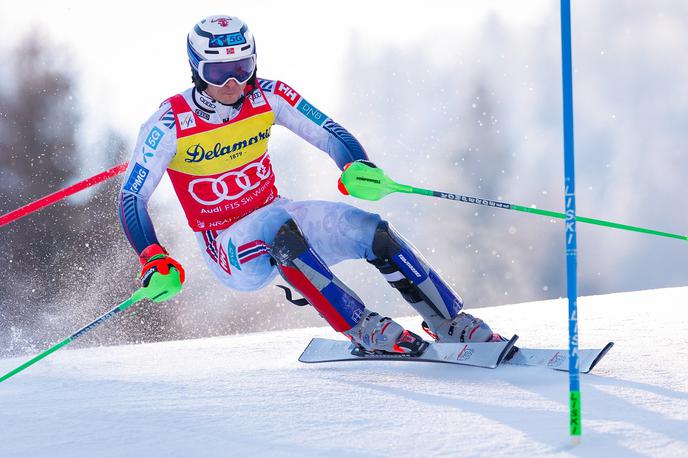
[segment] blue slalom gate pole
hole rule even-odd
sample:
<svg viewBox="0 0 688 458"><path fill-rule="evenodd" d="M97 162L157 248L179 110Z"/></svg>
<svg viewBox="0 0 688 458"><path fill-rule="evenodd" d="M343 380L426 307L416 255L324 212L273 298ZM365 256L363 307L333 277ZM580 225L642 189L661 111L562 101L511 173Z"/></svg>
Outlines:
<svg viewBox="0 0 688 458"><path fill-rule="evenodd" d="M562 61L563 115L564 149L565 201L566 229L566 270L568 303L569 347L569 378L570 434L572 443L577 444L581 442L581 419L580 372L578 354L577 286L577 252L576 229L575 184L574 151L572 67L570 0L561 0L561 39Z"/></svg>

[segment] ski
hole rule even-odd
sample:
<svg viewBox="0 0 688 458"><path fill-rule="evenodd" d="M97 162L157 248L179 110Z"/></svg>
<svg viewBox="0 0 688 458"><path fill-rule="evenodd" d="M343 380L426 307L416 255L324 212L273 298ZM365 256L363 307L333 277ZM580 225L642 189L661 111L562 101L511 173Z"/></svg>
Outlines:
<svg viewBox="0 0 688 458"><path fill-rule="evenodd" d="M569 363L568 350L519 348L510 358L503 361L504 364L509 364L527 366L539 366L561 371L568 371ZM589 373L594 368L613 346L614 342L610 342L601 349L583 349L579 350L580 373Z"/></svg>
<svg viewBox="0 0 688 458"><path fill-rule="evenodd" d="M418 356L412 356L401 354L369 354L357 355L357 347L349 341L318 338L313 338L299 358L300 363L317 363L351 361L377 361L381 360L426 362L456 364L495 369L513 348L518 336L514 335L510 340L502 342L470 343L430 343L424 352Z"/></svg>

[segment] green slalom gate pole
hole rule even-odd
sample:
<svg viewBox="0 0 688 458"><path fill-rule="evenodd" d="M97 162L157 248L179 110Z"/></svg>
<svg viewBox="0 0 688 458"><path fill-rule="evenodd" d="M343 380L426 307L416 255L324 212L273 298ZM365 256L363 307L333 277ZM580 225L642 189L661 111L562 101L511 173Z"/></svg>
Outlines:
<svg viewBox="0 0 688 458"><path fill-rule="evenodd" d="M155 302L162 302L174 296L180 292L182 287L179 272L171 266L169 274L165 275L158 273L154 274L151 278L148 286L140 288L136 291L126 300L108 312L104 314L67 338L8 373L0 377L0 383L8 379L39 361L99 326L111 318L118 313L125 310L136 303L143 299L149 299Z"/></svg>
<svg viewBox="0 0 688 458"><path fill-rule="evenodd" d="M358 198L369 200L378 200L394 192L418 194L489 207L498 208L540 215L565 220L567 216L563 213L518 205L505 202L463 195L430 190L411 186L398 183L388 177L382 169L370 166L361 162L354 162L342 173L340 191ZM671 233L576 215L576 221L589 224L636 232L688 241L688 236Z"/></svg>

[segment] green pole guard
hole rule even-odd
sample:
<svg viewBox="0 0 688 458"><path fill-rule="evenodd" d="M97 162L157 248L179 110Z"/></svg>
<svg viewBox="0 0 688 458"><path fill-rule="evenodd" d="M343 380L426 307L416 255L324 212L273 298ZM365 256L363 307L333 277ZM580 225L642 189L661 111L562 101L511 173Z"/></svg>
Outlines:
<svg viewBox="0 0 688 458"><path fill-rule="evenodd" d="M157 303L170 299L182 290L182 285L180 279L180 274L174 267L170 267L170 272L166 275L157 273L152 276L148 285L137 290L127 299L111 310L90 323L69 337L6 374L0 377L0 382L4 381L20 372L99 326L111 318L118 313L125 310L142 299L149 299Z"/></svg>
<svg viewBox="0 0 688 458"><path fill-rule="evenodd" d="M567 217L564 213L518 205L505 202L447 193L414 187L398 183L387 177L382 169L369 166L360 162L352 162L342 174L340 180L346 191L351 196L367 200L375 201L395 192L410 193L452 200L484 206L507 209L521 212L535 214L563 220ZM577 215L575 220L578 222L635 232L688 241L688 236L629 225Z"/></svg>

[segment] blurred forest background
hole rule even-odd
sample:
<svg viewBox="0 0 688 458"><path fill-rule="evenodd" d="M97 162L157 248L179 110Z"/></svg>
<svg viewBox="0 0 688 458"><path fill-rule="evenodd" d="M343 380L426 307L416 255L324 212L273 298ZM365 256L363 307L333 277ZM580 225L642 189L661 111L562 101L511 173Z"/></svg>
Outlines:
<svg viewBox="0 0 688 458"><path fill-rule="evenodd" d="M377 164L399 182L559 211L563 206L560 58L558 10L555 6L539 26L515 30L493 15L453 54L439 57L426 54L427 42L366 51L375 44L350 38L344 80L352 83L331 89L342 94L339 107L321 107L315 99L309 100L356 135ZM679 233L687 232L682 193L688 172L685 149L688 142L688 65L682 56L688 55L688 5L675 1L641 4L618 1L577 4L574 32L574 95L578 205L578 214ZM380 202L361 202L338 195L334 184L339 173L329 159L290 133L274 131L271 148L281 194L294 198L341 200L379 213L398 228L460 293L470 308L561 297L565 292L564 224L541 217L414 196L393 195ZM115 207L120 177L0 229L0 356L35 351L66 336L126 298L137 285L138 262L120 230ZM67 63L77 58L70 49L49 45L51 36L28 34L15 47L1 50L0 87L0 215L128 159L136 135L105 126L91 143L80 139L84 123L80 73ZM164 304L143 304L83 339L82 345L174 339L324 324L312 309L292 307L273 285L258 293L235 293L217 284L205 267L177 203L170 198L171 188L165 181L149 206L161 241L185 265L189 278L184 293ZM578 224L580 295L686 285L685 243ZM374 308L385 314L409 315L412 311L370 266L348 261L334 268ZM296 81L288 81L308 99L310 94Z"/></svg>

